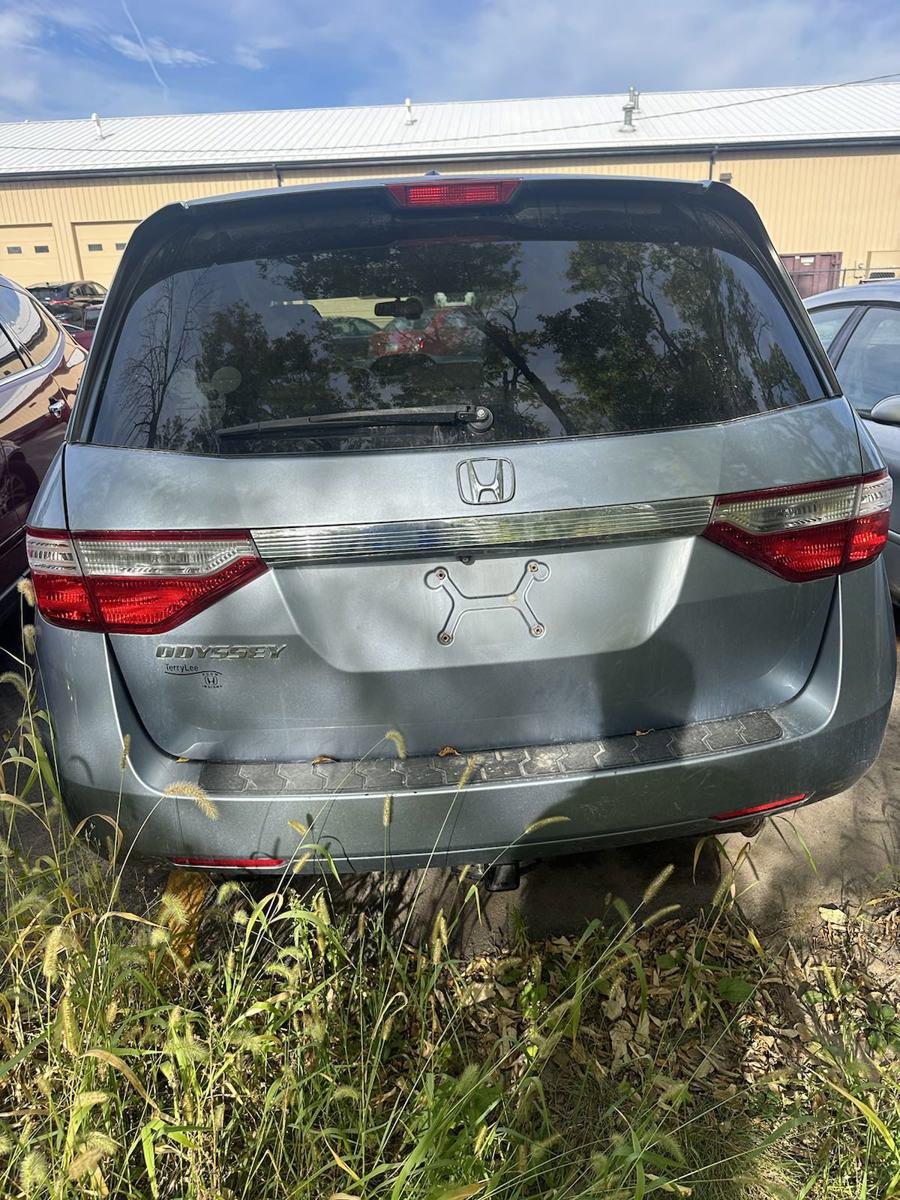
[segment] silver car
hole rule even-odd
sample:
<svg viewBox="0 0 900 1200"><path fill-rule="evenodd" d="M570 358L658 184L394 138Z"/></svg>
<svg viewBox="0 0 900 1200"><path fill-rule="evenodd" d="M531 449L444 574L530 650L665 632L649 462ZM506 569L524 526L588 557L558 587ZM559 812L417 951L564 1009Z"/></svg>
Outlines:
<svg viewBox="0 0 900 1200"><path fill-rule="evenodd" d="M74 817L114 817L137 852L207 869L283 871L311 844L326 847L341 870L457 863L504 863L601 846L730 828L832 795L852 784L879 753L895 674L894 634L883 561L891 487L878 451L853 411L751 204L728 186L594 177L429 177L271 191L172 205L151 216L131 237L106 305L65 445L34 506L28 547L37 600L39 657L66 803ZM376 325L365 353L341 354L333 322L344 315ZM200 788L219 814L211 821L195 800Z"/></svg>
<svg viewBox="0 0 900 1200"><path fill-rule="evenodd" d="M877 444L891 474L895 489L888 539L884 555L893 602L900 607L900 489L896 486L900 476L900 281L846 287L819 294L805 301L813 323L839 375L843 391Z"/></svg>

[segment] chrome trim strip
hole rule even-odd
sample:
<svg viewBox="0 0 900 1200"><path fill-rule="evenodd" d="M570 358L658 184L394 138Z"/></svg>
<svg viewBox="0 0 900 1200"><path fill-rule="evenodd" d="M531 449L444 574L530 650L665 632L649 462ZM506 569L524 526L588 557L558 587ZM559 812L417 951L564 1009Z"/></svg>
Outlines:
<svg viewBox="0 0 900 1200"><path fill-rule="evenodd" d="M250 530L262 558L272 565L335 562L356 560L472 553L485 550L616 543L699 535L709 523L714 499L711 495L662 501L521 513L508 513L402 522L344 525L328 525Z"/></svg>

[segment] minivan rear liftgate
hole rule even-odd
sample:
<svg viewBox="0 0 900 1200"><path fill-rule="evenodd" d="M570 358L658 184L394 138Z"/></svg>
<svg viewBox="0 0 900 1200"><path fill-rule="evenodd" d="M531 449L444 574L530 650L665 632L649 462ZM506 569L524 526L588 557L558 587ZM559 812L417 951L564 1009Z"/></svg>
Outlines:
<svg viewBox="0 0 900 1200"><path fill-rule="evenodd" d="M639 768L689 772L690 784L648 785L652 811L633 814L633 829L699 821L700 764L807 736L826 719L824 680L840 647L846 605L838 580L876 578L891 486L816 352L751 208L727 189L627 180L537 179L433 181L298 192L163 209L129 243L130 269L112 291L90 381L64 461L65 517L36 521L28 546L43 620L107 648L110 701L123 728L133 719L147 758L141 781L151 792L166 760L217 796L243 806L265 798L339 797L327 820L369 826L359 805L388 792L418 798L416 829L402 855L426 852L437 831L423 798L429 789L484 788L481 821L493 847L511 813L496 789L530 788L522 812L543 815L553 788ZM752 784L749 769L729 790L740 800L794 804L831 786L790 770ZM566 814L571 838L624 831L623 813L585 798ZM276 859L279 835L254 828L252 851ZM706 818L752 807L723 796L706 809ZM179 818L170 852L196 844ZM843 786L849 771L820 760L830 781ZM203 831L224 849L235 828Z"/></svg>

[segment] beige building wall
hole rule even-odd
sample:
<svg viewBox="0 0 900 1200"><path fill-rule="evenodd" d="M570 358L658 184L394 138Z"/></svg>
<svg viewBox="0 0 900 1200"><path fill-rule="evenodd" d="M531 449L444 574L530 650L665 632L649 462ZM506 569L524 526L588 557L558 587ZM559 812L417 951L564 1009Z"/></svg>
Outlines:
<svg viewBox="0 0 900 1200"><path fill-rule="evenodd" d="M810 150L776 153L721 155L714 168L715 179L722 173L732 173L731 184L745 194L756 206L780 254L841 253L843 269L859 268L861 273L872 267L894 266L900 278L900 150L823 152Z"/></svg>
<svg viewBox="0 0 900 1200"><path fill-rule="evenodd" d="M780 254L841 253L843 268L900 267L900 151L834 151L798 150L722 153L714 164L713 177L731 173L731 183L756 203ZM161 206L174 201L278 185L275 168L240 172L202 172L109 178L0 183L0 271L27 285L47 278L85 278L108 283L133 226ZM526 174L544 171L580 174L597 173L689 179L708 179L711 168L707 154L647 157L554 159L444 165L436 163L447 175L468 171L503 174ZM413 173L407 164L378 166L281 171L281 180L285 185Z"/></svg>

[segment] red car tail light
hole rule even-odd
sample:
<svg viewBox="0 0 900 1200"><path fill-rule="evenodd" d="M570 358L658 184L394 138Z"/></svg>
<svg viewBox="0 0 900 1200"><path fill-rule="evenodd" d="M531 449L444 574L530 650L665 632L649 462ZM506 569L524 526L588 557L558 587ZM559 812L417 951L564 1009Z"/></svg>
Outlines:
<svg viewBox="0 0 900 1200"><path fill-rule="evenodd" d="M718 496L704 537L786 579L798 582L833 575L862 567L877 557L887 541L892 490L891 480L885 470L867 475L798 486Z"/></svg>
<svg viewBox="0 0 900 1200"><path fill-rule="evenodd" d="M508 203L519 186L520 180L486 180L475 182L471 181L404 184L388 185L388 190L396 202L405 207L455 207L467 205L495 205Z"/></svg>
<svg viewBox="0 0 900 1200"><path fill-rule="evenodd" d="M38 610L48 622L65 627L113 633L159 633L173 628L266 571L248 531L161 532L157 531L76 532L28 529L27 550Z"/></svg>

